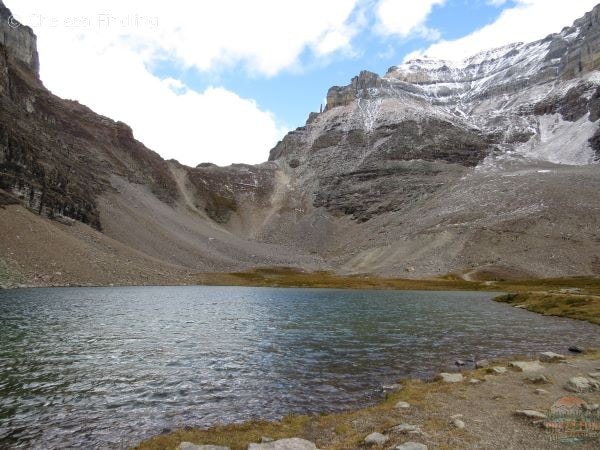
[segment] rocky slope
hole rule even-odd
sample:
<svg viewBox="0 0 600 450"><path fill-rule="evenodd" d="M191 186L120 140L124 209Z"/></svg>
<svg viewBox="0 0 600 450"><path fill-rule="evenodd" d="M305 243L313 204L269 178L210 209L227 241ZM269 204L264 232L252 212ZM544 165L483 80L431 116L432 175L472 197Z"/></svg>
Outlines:
<svg viewBox="0 0 600 450"><path fill-rule="evenodd" d="M469 278L600 274L600 133L597 120L600 116L600 6L557 34L527 45L521 43L481 53L459 62L419 59L391 68L383 77L363 71L347 86L330 88L324 113L311 113L306 125L288 134L270 153L269 161L258 166L236 165L221 168L207 163L193 169L164 159L134 139L129 126L100 116L82 105L53 96L39 81L35 34L25 26L14 28L7 23L11 13L0 3L0 203L9 211L0 215L1 230L14 230L18 214L38 214L28 219L74 235L73 220L88 225L133 252L183 274L200 271L229 271L268 266L292 266L304 269L419 277L458 272ZM45 267L32 267L14 234L6 232L0 239L13 255L0 256L2 264L29 280L43 278ZM93 255L88 250L77 253L75 267L90 267ZM140 262L135 272L146 275L141 282L150 282L157 273ZM42 243L35 250L42 261L50 249Z"/></svg>

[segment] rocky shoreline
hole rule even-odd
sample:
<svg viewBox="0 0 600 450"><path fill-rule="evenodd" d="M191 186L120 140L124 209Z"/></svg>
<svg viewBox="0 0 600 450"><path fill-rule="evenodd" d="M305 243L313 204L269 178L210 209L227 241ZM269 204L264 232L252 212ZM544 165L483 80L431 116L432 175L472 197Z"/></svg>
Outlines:
<svg viewBox="0 0 600 450"><path fill-rule="evenodd" d="M469 362L475 368L464 371L463 361L457 361L458 372L440 374L432 381L406 380L384 387L386 398L382 403L355 411L324 415L287 417L278 422L255 422L217 427L206 430L187 429L157 436L139 445L136 449L221 450L317 450L381 449L414 450L462 448L536 449L559 448L575 443L582 449L598 448L600 441L600 351L571 348L583 354L568 356L549 351L541 353L537 359L520 358L513 360Z"/></svg>

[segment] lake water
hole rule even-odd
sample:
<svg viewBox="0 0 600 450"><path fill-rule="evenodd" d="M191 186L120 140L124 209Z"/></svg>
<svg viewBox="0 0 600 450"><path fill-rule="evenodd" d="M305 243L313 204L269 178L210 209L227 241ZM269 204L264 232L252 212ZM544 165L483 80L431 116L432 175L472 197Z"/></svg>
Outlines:
<svg viewBox="0 0 600 450"><path fill-rule="evenodd" d="M117 287L14 290L0 292L0 448L124 448L162 431L185 426L204 426L256 418L274 419L286 414L341 410L365 405L382 397L380 386L403 377L427 377L452 367L456 359L493 357L550 350L564 352L569 344L600 345L598 327L583 322L545 317L491 301L492 293L421 292L225 287Z"/></svg>

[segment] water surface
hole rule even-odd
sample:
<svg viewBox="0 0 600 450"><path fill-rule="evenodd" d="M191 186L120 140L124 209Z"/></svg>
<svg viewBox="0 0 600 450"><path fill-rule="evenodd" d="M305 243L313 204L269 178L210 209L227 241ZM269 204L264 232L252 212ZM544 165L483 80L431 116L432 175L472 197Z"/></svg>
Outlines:
<svg viewBox="0 0 600 450"><path fill-rule="evenodd" d="M286 414L341 410L365 405L381 397L380 386L402 377L426 377L452 366L455 359L493 357L550 350L564 352L568 345L600 345L599 327L582 322L546 317L490 301L492 293L422 292L226 287L115 287L0 291L0 447L48 448L123 448L162 431L185 426L202 426L256 418L274 419Z"/></svg>

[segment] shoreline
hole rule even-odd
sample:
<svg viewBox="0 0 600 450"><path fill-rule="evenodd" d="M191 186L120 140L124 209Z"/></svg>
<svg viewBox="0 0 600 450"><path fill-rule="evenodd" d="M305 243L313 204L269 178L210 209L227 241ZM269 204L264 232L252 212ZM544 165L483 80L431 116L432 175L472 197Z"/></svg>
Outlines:
<svg viewBox="0 0 600 450"><path fill-rule="evenodd" d="M589 392L574 393L564 389L572 378L600 371L600 350L587 350L583 355L568 356L554 362L540 362L534 358L512 357L487 362L486 367L456 371L463 377L459 381L448 376L446 381L438 377L432 380L416 379L398 380L398 389L389 392L383 400L371 405L348 411L307 415L289 415L277 421L253 421L202 428L187 428L157 435L134 446L134 450L176 450L183 441L199 445L218 445L234 450L246 450L249 444L263 441L298 438L314 443L321 450L380 449L391 449L408 441L421 443L431 448L449 449L454 448L563 448L556 440L550 425L539 417L529 417L517 411L533 411L553 419L552 406L560 398L576 396L591 408L600 403L600 388ZM597 448L600 438L600 433L591 435L589 446L585 443L577 448ZM596 409L590 415L600 428L600 409ZM370 436L382 440L368 444ZM268 450L286 447L263 447ZM499 429L506 432L496 434ZM522 365L523 369L513 365Z"/></svg>

